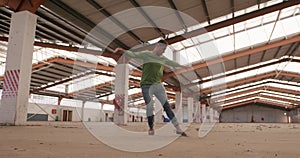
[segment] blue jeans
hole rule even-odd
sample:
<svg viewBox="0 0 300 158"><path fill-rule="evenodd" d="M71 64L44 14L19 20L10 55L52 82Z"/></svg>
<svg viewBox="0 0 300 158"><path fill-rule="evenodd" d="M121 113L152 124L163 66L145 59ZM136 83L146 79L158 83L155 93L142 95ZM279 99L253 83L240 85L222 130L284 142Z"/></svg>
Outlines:
<svg viewBox="0 0 300 158"><path fill-rule="evenodd" d="M142 94L146 104L146 116L147 114L149 128L153 129L154 119L154 114L153 99L153 95L158 99L163 106L163 108L169 118L174 126L178 126L178 122L171 108L166 95L165 89L162 84L149 85L145 84L141 86L142 90Z"/></svg>

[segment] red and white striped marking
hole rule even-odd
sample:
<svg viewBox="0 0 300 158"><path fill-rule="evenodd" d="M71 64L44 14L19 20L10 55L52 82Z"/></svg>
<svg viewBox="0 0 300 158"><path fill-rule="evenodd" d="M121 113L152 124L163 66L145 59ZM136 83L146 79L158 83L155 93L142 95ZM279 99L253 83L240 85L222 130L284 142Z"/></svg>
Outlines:
<svg viewBox="0 0 300 158"><path fill-rule="evenodd" d="M123 111L124 106L124 102L125 96L124 94L118 94L120 95L115 95L114 104L116 109L120 111Z"/></svg>
<svg viewBox="0 0 300 158"><path fill-rule="evenodd" d="M16 97L17 95L19 79L19 76L20 70L7 70L6 72L5 70L4 79L2 95L3 98Z"/></svg>

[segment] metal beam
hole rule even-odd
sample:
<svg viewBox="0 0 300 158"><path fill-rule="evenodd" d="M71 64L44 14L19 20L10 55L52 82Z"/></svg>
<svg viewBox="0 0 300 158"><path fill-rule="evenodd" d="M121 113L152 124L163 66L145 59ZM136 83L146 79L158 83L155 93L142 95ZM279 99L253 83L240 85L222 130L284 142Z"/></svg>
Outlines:
<svg viewBox="0 0 300 158"><path fill-rule="evenodd" d="M46 4L49 3L50 3L54 4L57 8L61 8L63 12L64 12L75 18L80 21L81 24L87 26L88 26L89 29L94 29L98 32L105 36L107 38L114 41L117 45L124 48L125 49L129 49L129 47L125 44L112 35L110 33L99 27L93 22L85 17L85 16L75 10L64 3L60 0L48 0ZM84 30L87 31L91 31L89 30Z"/></svg>
<svg viewBox="0 0 300 158"><path fill-rule="evenodd" d="M104 47L103 46L99 40L90 36L87 36L86 38L87 31L86 31L82 28L80 28L71 22L70 22L58 15L52 11L45 7L41 6L40 9L48 14L49 14L55 17L56 18L50 18L46 16L42 13L38 11L36 13L38 16L53 24L62 29L65 30L71 34L72 34L80 38L80 40L83 40L83 38L86 42L91 43L91 44L100 48ZM75 29L72 29L68 28L55 20L54 19L56 19L65 23L74 28ZM76 30L80 31L78 32L74 31ZM82 44L82 42L79 43ZM74 42L73 40L72 42Z"/></svg>
<svg viewBox="0 0 300 158"><path fill-rule="evenodd" d="M56 41L54 40L59 40L66 43L67 39L72 37L63 37L59 36L63 33L59 33L61 32L57 30L39 22L38 22L39 24L36 29L36 37L42 38L52 41L50 40ZM6 21L1 21L1 25L2 23L5 27L6 25L6 30L9 31L10 25L9 21L11 20L11 14L4 10L0 10L1 16Z"/></svg>
<svg viewBox="0 0 300 158"><path fill-rule="evenodd" d="M255 91L266 90L271 90L277 92L285 93L290 94L300 95L300 92L298 91L292 91L294 90L286 91L282 91L286 89L281 88L273 89L275 88L271 86L267 86L268 83L272 83L281 84L286 86L287 85L299 87L299 85L288 84L284 84L279 82L273 81L266 81L261 83L250 85L249 86L224 92L224 93L214 95L211 97L211 101L215 101L219 99L228 98L235 96L242 95L240 94L250 93ZM235 93L230 93L233 92ZM257 87L258 86L260 87ZM253 88L254 87L256 88ZM236 92L237 91L239 92ZM231 94L228 94L229 93Z"/></svg>
<svg viewBox="0 0 300 158"><path fill-rule="evenodd" d="M270 90L263 87L259 87L245 92L238 95L242 95L244 96L240 96L229 99L225 101L226 103L235 102L241 100L248 99L246 98L258 97L262 97L276 100L280 101L284 101L299 104L300 106L300 101L297 101L295 97L295 99L291 99L283 98L284 97L280 95L276 95L281 97L278 97L271 96L265 95L260 93L268 93L263 91L264 90ZM218 101L216 100L212 103L214 104L224 104L224 102L222 101ZM251 94L248 94L252 92L256 92ZM299 100L300 98L296 98ZM272 95L274 95L273 93ZM229 96L228 98L230 98ZM209 102L211 103L213 102Z"/></svg>
<svg viewBox="0 0 300 158"><path fill-rule="evenodd" d="M205 67L216 64L242 57L257 53L263 51L281 46L283 46L292 43L299 42L300 40L300 35L298 35L291 38L279 41L264 45L251 49L239 52L225 56L215 59L209 60L205 62L192 65L192 68L193 70ZM164 74L163 79L164 80L170 77L174 77L174 76L185 72L190 71L190 69L184 68L182 69L177 70L174 72L172 72Z"/></svg>
<svg viewBox="0 0 300 158"><path fill-rule="evenodd" d="M193 85L200 84L210 81L226 77L238 74L249 71L254 70L265 67L277 64L284 62L290 61L292 59L290 58L282 58L276 61L263 64L244 69L229 73L226 73L224 76L216 77L213 78L200 81L198 83L190 84ZM299 62L300 64L300 60L294 60L292 61Z"/></svg>
<svg viewBox="0 0 300 158"><path fill-rule="evenodd" d="M263 62L263 59L267 50L264 50L261 57L260 62Z"/></svg>
<svg viewBox="0 0 300 158"><path fill-rule="evenodd" d="M0 6L2 7L7 6L11 9L16 12L22 11L26 11L25 10L32 12L33 13L47 0L1 0L0 2Z"/></svg>
<svg viewBox="0 0 300 158"><path fill-rule="evenodd" d="M295 42L296 46L295 45L294 49L292 49L290 53L289 52L288 56L293 56L295 54L299 47L300 43L299 41L297 44Z"/></svg>
<svg viewBox="0 0 300 158"><path fill-rule="evenodd" d="M108 86L112 84L112 82L106 82L102 84L101 84L91 87L80 90L72 93L70 93L61 97L66 98L68 98L72 96L79 95L79 94L93 90L97 90L95 89L100 88Z"/></svg>
<svg viewBox="0 0 300 158"><path fill-rule="evenodd" d="M37 25L37 28L42 32L52 36L53 37L55 37L55 39L58 39L65 43L69 43L70 42L69 40L78 44L80 44L83 42L79 40L74 38L69 35L54 28L50 26L45 23L41 22L40 24L38 21L39 25Z"/></svg>
<svg viewBox="0 0 300 158"><path fill-rule="evenodd" d="M225 85L220 85L216 87L203 89L201 92L202 93L212 93L210 92L215 91L222 90L222 89L234 87L234 86L251 82L263 79L274 76L278 75L277 73L278 72L275 71L255 76L244 79L242 79L235 81L227 83L223 84ZM284 76L295 77L300 78L300 74L287 72L281 72L279 75L282 76Z"/></svg>
<svg viewBox="0 0 300 158"><path fill-rule="evenodd" d="M67 64L73 65L77 65L89 68L94 68L99 70L103 70L112 72L114 71L114 67L110 66L106 66L98 64L89 63L80 61L76 61L71 59L65 59L58 57L56 58L54 58L47 61L48 62L39 63L39 65L35 66L33 67L35 67L48 64L48 63L55 62ZM130 74L134 76L141 76L141 72L139 71L132 70L131 72L130 70Z"/></svg>
<svg viewBox="0 0 300 158"><path fill-rule="evenodd" d="M204 80L202 80L196 83L192 83L187 85L182 86L182 88L188 87L191 86L199 85L210 81L219 79L230 76L235 75L246 72L253 70L254 70L265 67L277 64L285 62L291 62L291 61L300 63L300 60L296 59L294 59L291 57L285 57L283 58L278 59L280 60L275 61L260 65L256 66L255 66L248 68L233 72L225 74L225 75L212 78Z"/></svg>
<svg viewBox="0 0 300 158"><path fill-rule="evenodd" d="M244 101L237 103L236 103L232 105L223 106L222 109L223 110L230 109L241 106L253 103L256 103L260 100L258 99L253 98L253 99L245 101Z"/></svg>
<svg viewBox="0 0 300 158"><path fill-rule="evenodd" d="M256 10L252 12L233 18L214 24L210 25L206 27L189 32L179 36L176 36L167 40L168 43L171 44L193 37L209 32L228 26L244 21L260 16L289 7L296 5L300 3L300 0L294 0L290 1L285 1L281 3L266 7L262 9Z"/></svg>
<svg viewBox="0 0 300 158"><path fill-rule="evenodd" d="M60 41L64 43L68 43L69 42L67 38L68 37L61 36L62 33L57 30L53 29L50 28L52 27L46 28L44 26L38 25L36 27L36 31L45 36L51 37L50 38L51 39L55 39L52 41L58 42L56 41ZM49 40L49 38L47 38L45 39ZM57 33L61 33L61 34L57 34Z"/></svg>
<svg viewBox="0 0 300 158"><path fill-rule="evenodd" d="M31 93L36 93L38 92L54 86L68 82L79 78L83 77L87 75L93 74L96 72L89 72L87 73L81 74L77 76L68 78L66 79L64 79L60 81L56 82L52 84L49 84L40 88L35 89L31 90Z"/></svg>
<svg viewBox="0 0 300 158"><path fill-rule="evenodd" d="M296 106L287 106L287 107L282 105L282 104L277 103L264 100L259 99L257 98L253 98L253 99L237 103L236 103L232 105L223 106L222 109L223 110L230 109L241 106L246 105L258 103L260 103L272 106L277 107L283 108L287 110L291 110L297 108Z"/></svg>
<svg viewBox="0 0 300 158"><path fill-rule="evenodd" d="M206 1L207 0L201 0L202 5L206 16L207 21L209 25L211 24L210 19L210 18L207 6Z"/></svg>
<svg viewBox="0 0 300 158"><path fill-rule="evenodd" d="M83 39L86 37L84 36L79 34L71 29L70 29L56 21L51 18L48 17L38 10L37 10L35 14L39 16L41 20L42 19L43 19L49 22L62 29L75 36L81 39ZM71 41L79 42L79 44L81 44L81 40L80 42L75 40L71 38L69 38L73 40ZM44 26L50 26L48 25L44 24L46 25ZM44 7L40 8L43 9L43 8ZM51 14L50 12L49 14Z"/></svg>
<svg viewBox="0 0 300 158"><path fill-rule="evenodd" d="M276 59L278 54L280 51L282 47L283 46L279 46L276 51L276 52L273 57L273 59Z"/></svg>

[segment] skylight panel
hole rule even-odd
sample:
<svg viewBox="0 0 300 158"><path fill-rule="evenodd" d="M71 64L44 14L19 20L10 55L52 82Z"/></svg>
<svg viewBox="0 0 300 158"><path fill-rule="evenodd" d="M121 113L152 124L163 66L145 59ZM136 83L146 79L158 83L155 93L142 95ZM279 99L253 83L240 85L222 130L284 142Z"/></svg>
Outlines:
<svg viewBox="0 0 300 158"><path fill-rule="evenodd" d="M194 47L190 47L190 48L184 50L184 51L186 55L186 61L182 60L181 59L181 63L193 63L193 62L201 60L200 52L198 52L198 49Z"/></svg>
<svg viewBox="0 0 300 158"><path fill-rule="evenodd" d="M232 18L232 14L228 14L228 15L223 16L213 19L210 21L212 25L213 24L218 23L226 20L230 18Z"/></svg>
<svg viewBox="0 0 300 158"><path fill-rule="evenodd" d="M288 63L286 62L281 64L282 66L280 70L283 70L287 72L298 73L299 73L299 71L300 63L294 62L290 62Z"/></svg>
<svg viewBox="0 0 300 158"><path fill-rule="evenodd" d="M184 47L181 42L177 42L177 43L172 44L172 47L176 50L180 50L184 49Z"/></svg>
<svg viewBox="0 0 300 158"><path fill-rule="evenodd" d="M29 100L30 103L46 104L50 104L57 105L58 103L58 101L57 97L48 96L35 94L31 94Z"/></svg>
<svg viewBox="0 0 300 158"><path fill-rule="evenodd" d="M283 28L285 33L287 34L285 35L290 35L299 33L300 31L300 26L296 19L296 17L294 17L290 18L281 20L281 24ZM297 16L300 17L300 15Z"/></svg>
<svg viewBox="0 0 300 158"><path fill-rule="evenodd" d="M250 40L248 36L248 33L244 31L245 32L236 33L234 37L235 37L235 42L234 40L235 44L235 47L237 50L243 48L249 47L251 45Z"/></svg>
<svg viewBox="0 0 300 158"><path fill-rule="evenodd" d="M254 45L255 45L266 42L267 40L268 42L268 39L264 28L260 27L256 27L258 28L255 28L247 30L248 33L247 34L249 38L250 41L248 42L250 43L251 40L251 44Z"/></svg>
<svg viewBox="0 0 300 158"><path fill-rule="evenodd" d="M261 16L254 18L250 19L245 22L245 27L248 28L256 27L261 25L262 23L263 16Z"/></svg>
<svg viewBox="0 0 300 158"><path fill-rule="evenodd" d="M224 96L224 98L217 101L218 102L223 102L228 100L235 99L237 98L246 96L255 94L258 92L249 92L251 93L247 93L239 95L238 95L231 97L227 97L225 98ZM258 93L257 95L259 95Z"/></svg>
<svg viewBox="0 0 300 158"><path fill-rule="evenodd" d="M257 10L258 8L258 6L256 5L249 7L245 9L246 13L249 13Z"/></svg>
<svg viewBox="0 0 300 158"><path fill-rule="evenodd" d="M185 40L181 42L184 47L190 47L194 45L194 43L190 40Z"/></svg>
<svg viewBox="0 0 300 158"><path fill-rule="evenodd" d="M281 3L285 0L271 0L269 1L268 1L262 4L261 6L266 7L267 7L280 3Z"/></svg>
<svg viewBox="0 0 300 158"><path fill-rule="evenodd" d="M223 104L220 106L226 106L235 104L243 102L248 101L255 99L255 97L250 97L252 98L243 99L236 101L228 103Z"/></svg>
<svg viewBox="0 0 300 158"><path fill-rule="evenodd" d="M287 96L275 94L265 93L267 92L263 92L260 94L273 97L277 97L281 99L282 98L283 99L287 99L299 101L299 99L297 98L295 98Z"/></svg>
<svg viewBox="0 0 300 158"><path fill-rule="evenodd" d="M279 38L285 37L284 27L283 29L281 22L282 21L278 21L276 24L276 25L272 34L272 37L269 39L273 40ZM274 24L275 26L275 23Z"/></svg>
<svg viewBox="0 0 300 158"><path fill-rule="evenodd" d="M284 104L292 104L290 102L279 100L268 98L263 97L259 96L261 97L257 97L264 101L271 102L273 102L282 104L286 105Z"/></svg>
<svg viewBox="0 0 300 158"><path fill-rule="evenodd" d="M65 85L61 84L58 85L54 86L53 86L46 89L46 90L60 92L61 93L65 93Z"/></svg>
<svg viewBox="0 0 300 158"><path fill-rule="evenodd" d="M212 32L215 39L216 38L217 38L230 35L231 33L229 31L228 27L224 27L224 28L219 29Z"/></svg>
<svg viewBox="0 0 300 158"><path fill-rule="evenodd" d="M291 99L295 99L300 100L300 97L296 95L284 93L272 91L265 90L263 91L266 95L267 94L274 96L281 96Z"/></svg>
<svg viewBox="0 0 300 158"><path fill-rule="evenodd" d="M298 86L294 86L282 84L273 83L269 83L268 85L274 87L286 89L299 91L299 90Z"/></svg>
<svg viewBox="0 0 300 158"><path fill-rule="evenodd" d="M228 36L215 40L215 41L218 51L220 54L228 52L232 52L234 49L233 40L233 36L231 35L229 36Z"/></svg>
<svg viewBox="0 0 300 158"><path fill-rule="evenodd" d="M279 11L274 11L276 12L273 12L266 14L261 17L263 17L262 20L262 24L264 24L276 21L277 17Z"/></svg>
<svg viewBox="0 0 300 158"><path fill-rule="evenodd" d="M292 16L297 13L297 7L299 7L299 5L297 6L293 6L286 8L281 11L280 18L281 19Z"/></svg>

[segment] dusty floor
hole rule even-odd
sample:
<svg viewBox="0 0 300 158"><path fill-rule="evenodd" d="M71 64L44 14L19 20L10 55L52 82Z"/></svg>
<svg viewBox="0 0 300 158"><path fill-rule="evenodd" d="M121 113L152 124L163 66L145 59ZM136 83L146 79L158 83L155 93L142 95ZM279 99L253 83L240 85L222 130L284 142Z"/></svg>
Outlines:
<svg viewBox="0 0 300 158"><path fill-rule="evenodd" d="M88 132L81 123L62 123L55 122L51 123L37 123L27 126L0 126L0 158L91 158L145 158L166 158L164 157L173 158L235 158L271 158L275 157L282 158L300 158L300 152L299 148L300 144L300 124L216 124L213 130L205 138L199 138L197 130L200 126L199 124L192 124L187 131L190 137L181 137L166 147L153 151L140 153L128 152L117 150L107 146L96 139ZM141 124L129 125L128 128L147 125L145 123Z"/></svg>

